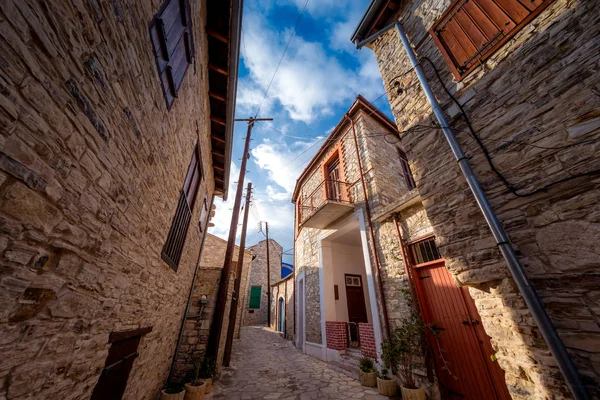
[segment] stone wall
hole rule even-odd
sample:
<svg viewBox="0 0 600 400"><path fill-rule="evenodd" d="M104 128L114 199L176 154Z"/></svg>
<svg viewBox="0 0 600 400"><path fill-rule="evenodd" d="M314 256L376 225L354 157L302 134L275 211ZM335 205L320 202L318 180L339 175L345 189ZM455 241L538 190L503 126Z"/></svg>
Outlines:
<svg viewBox="0 0 600 400"><path fill-rule="evenodd" d="M284 316L285 320L284 325L284 337L287 339L294 340L295 322L295 296L294 292L295 288L294 279L294 274L293 274L275 284L272 286L273 300L271 308L271 321L270 325L272 330L278 330L279 308L279 299L284 298Z"/></svg>
<svg viewBox="0 0 600 400"><path fill-rule="evenodd" d="M270 285L267 281L267 268L266 239L247 249L255 255L255 257L250 266L250 272L249 283L247 287L247 300L244 307L243 318L243 326L256 325L268 325L267 314L268 307L272 306L268 302L268 291L271 284L281 281L281 274L282 248L275 240L269 239L270 275ZM261 300L259 309L249 309L249 295L251 286L261 286ZM271 296L271 302L273 302L275 297Z"/></svg>
<svg viewBox="0 0 600 400"><path fill-rule="evenodd" d="M201 241L197 228L201 200L213 194L208 115L205 16L204 2L191 1L195 46L195 64L189 68L172 108L167 112L147 27L160 5L158 1L103 2L7 0L0 3L0 248L2 261L0 271L0 398L13 399L38 398L89 399L106 362L109 333L151 326L153 330L142 338L124 399L154 399L167 378ZM178 271L171 269L160 257L196 141L202 150L204 176Z"/></svg>
<svg viewBox="0 0 600 400"><path fill-rule="evenodd" d="M481 150L470 136L465 122L440 85L430 65L423 61L425 73L451 122L476 174L513 243L518 255L593 396L600 396L600 314L597 309L600 224L598 206L600 182L595 172L600 166L598 134L599 98L600 11L592 1L556 0L479 68L460 83L455 82L427 31L450 4L450 0L415 0L401 5L398 14L419 57L428 57L440 71L444 83L463 105L473 127L488 149L495 165L516 189L519 197L513 195L491 169ZM513 398L552 398L571 397L561 375L518 291L440 131L431 129L402 134L402 144L407 151L420 195L447 266L459 285L468 286L497 354L499 364L506 372L507 384ZM373 46L399 130L403 131L418 124L430 125L433 117L414 74L408 73L400 83L405 90L400 95L391 78L410 70L410 65L395 31L390 31L375 42ZM592 175L569 179L591 171Z"/></svg>
<svg viewBox="0 0 600 400"><path fill-rule="evenodd" d="M215 311L219 286L222 275L223 264L227 242L211 234L207 234L200 263L200 267L194 288L194 291L184 330L180 349L177 355L174 375L176 379L187 378L194 367L194 362L198 362L204 354L207 346L211 327ZM239 338L239 333L244 305L247 301L246 297L250 265L252 254L247 250L244 259L244 266L242 271L241 296L238 302L236 326L233 339ZM228 298L225 311L225 323L222 331L227 332L231 307L231 298L234 288L235 273L232 272L228 289ZM225 344L226 335L220 342L219 351L220 359L217 365L219 370L222 363L222 354ZM233 262L237 263L239 252L239 247L235 245ZM208 301L204 306L200 301L204 298Z"/></svg>

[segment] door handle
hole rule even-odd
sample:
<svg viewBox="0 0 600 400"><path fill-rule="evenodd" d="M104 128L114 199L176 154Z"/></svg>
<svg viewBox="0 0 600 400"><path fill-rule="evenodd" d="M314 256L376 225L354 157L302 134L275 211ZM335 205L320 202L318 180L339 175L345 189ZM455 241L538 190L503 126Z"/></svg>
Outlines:
<svg viewBox="0 0 600 400"><path fill-rule="evenodd" d="M470 322L474 325L478 325L479 323L480 322L476 319L474 319Z"/></svg>
<svg viewBox="0 0 600 400"><path fill-rule="evenodd" d="M467 320L463 320L462 323L464 325L469 325L469 321Z"/></svg>

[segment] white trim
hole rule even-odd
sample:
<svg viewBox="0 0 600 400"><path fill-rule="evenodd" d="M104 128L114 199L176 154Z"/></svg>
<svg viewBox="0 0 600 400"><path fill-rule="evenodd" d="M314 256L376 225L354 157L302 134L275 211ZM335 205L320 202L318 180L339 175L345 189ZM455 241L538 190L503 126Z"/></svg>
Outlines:
<svg viewBox="0 0 600 400"><path fill-rule="evenodd" d="M320 302L321 324L321 336L322 348L321 350L322 354L321 359L326 361L327 357L326 351L327 349L326 331L325 312L325 300L324 269L323 260L322 241L322 237L318 237L318 249L319 271L319 290Z"/></svg>
<svg viewBox="0 0 600 400"><path fill-rule="evenodd" d="M382 340L381 325L379 319L379 315L376 296L375 295L375 281L369 253L369 248L366 231L366 224L363 210L359 207L355 213L359 221L362 246L365 268L366 272L371 311L373 322L377 359L381 362L379 352L381 349ZM379 294L383 297L383 292Z"/></svg>
<svg viewBox="0 0 600 400"><path fill-rule="evenodd" d="M321 360L326 361L324 354L326 354L326 347L321 344L314 343L310 342L305 342L305 347L306 351L304 353L310 356Z"/></svg>
<svg viewBox="0 0 600 400"><path fill-rule="evenodd" d="M302 348L299 348L303 354L306 354L305 345L306 347L306 287L305 272L303 271L297 275L296 280L296 293L300 293L298 288L301 281L303 285L302 298L303 302L300 306L299 302L300 302L299 296L296 296L296 305L298 312L296 319L296 326L300 328L300 313L302 314L303 318L302 317L303 325L301 328L302 332ZM299 347L300 335L297 335L296 342L296 347Z"/></svg>

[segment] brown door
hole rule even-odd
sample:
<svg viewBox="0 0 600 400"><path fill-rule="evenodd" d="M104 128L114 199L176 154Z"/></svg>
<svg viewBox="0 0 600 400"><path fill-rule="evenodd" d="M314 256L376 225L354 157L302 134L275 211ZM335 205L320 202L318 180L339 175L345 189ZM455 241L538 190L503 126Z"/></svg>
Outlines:
<svg viewBox="0 0 600 400"><path fill-rule="evenodd" d="M485 333L473 301L466 288L460 288L456 285L443 260L437 260L417 265L414 269L414 274L418 296L425 322L433 325L437 333L437 341L431 333L428 338L436 357L436 370L443 389L451 399L510 399L504 378L504 372L498 365L495 359L489 336Z"/></svg>
<svg viewBox="0 0 600 400"><path fill-rule="evenodd" d="M347 301L349 322L357 323L362 322L367 323L368 321L361 276L359 275L352 275L346 274L345 279L346 295Z"/></svg>
<svg viewBox="0 0 600 400"><path fill-rule="evenodd" d="M141 339L141 335L130 337L119 340L113 342L106 360L105 367L95 388L91 396L91 400L117 400L121 399L126 388L128 377L132 368L134 361L138 356L137 349Z"/></svg>
<svg viewBox="0 0 600 400"><path fill-rule="evenodd" d="M328 173L328 177L327 188L328 186L327 194L329 199L334 200L342 200L341 196L340 177L340 163L339 158L336 157L327 167Z"/></svg>

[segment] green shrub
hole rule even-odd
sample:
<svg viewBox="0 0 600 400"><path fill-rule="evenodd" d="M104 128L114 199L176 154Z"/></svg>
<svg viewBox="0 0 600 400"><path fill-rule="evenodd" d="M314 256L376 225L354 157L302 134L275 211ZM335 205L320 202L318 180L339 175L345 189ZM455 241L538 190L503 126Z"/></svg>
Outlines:
<svg viewBox="0 0 600 400"><path fill-rule="evenodd" d="M374 361L370 358L366 356L364 356L360 359L359 363L359 366L360 370L366 373L372 372L374 369Z"/></svg>

